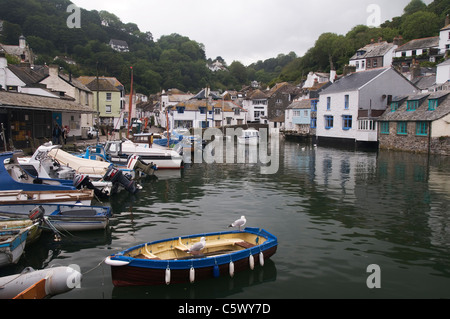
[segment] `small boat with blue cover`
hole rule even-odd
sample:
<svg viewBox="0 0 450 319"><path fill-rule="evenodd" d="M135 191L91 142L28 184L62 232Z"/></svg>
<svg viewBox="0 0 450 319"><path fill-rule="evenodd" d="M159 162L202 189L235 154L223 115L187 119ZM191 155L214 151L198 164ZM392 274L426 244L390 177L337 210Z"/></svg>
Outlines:
<svg viewBox="0 0 450 319"><path fill-rule="evenodd" d="M179 237L141 244L105 258L105 263L111 266L112 278L114 286L141 286L191 282L224 275L231 276L236 272L248 269L254 269L255 265L264 265L264 260L271 257L277 250L277 238L265 230L257 228L246 228L242 231L234 231L220 232Z"/></svg>

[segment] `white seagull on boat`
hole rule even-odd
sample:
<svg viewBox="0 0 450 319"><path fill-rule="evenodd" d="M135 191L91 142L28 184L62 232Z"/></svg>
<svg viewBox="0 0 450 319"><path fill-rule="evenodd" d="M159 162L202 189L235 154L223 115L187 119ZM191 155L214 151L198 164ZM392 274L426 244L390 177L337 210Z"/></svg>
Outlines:
<svg viewBox="0 0 450 319"><path fill-rule="evenodd" d="M201 237L200 242L198 242L192 245L189 250L188 252L191 253L197 253L204 249L206 245L206 241L205 237Z"/></svg>
<svg viewBox="0 0 450 319"><path fill-rule="evenodd" d="M242 227L246 224L246 220L245 216L241 216L241 218L235 221L230 225L228 226L231 227L239 227L240 232L241 231L241 227Z"/></svg>

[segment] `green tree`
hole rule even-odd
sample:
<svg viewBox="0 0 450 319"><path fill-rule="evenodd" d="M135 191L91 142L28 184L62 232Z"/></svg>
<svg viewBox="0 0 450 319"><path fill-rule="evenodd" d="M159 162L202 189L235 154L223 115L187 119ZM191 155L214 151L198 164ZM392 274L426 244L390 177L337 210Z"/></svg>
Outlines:
<svg viewBox="0 0 450 319"><path fill-rule="evenodd" d="M406 15L410 15L416 12L420 11L424 11L427 9L427 5L421 0L411 0L411 1L404 9L404 14Z"/></svg>
<svg viewBox="0 0 450 319"><path fill-rule="evenodd" d="M441 24L439 17L435 14L431 12L419 11L407 16L402 24L401 29L404 38L407 40L429 37L438 35L440 30Z"/></svg>

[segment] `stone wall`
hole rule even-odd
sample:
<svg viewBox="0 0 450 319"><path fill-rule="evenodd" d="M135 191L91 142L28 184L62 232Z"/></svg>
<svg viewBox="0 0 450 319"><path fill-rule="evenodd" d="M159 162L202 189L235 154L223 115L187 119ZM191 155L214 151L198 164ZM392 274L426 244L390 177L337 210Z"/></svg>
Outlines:
<svg viewBox="0 0 450 319"><path fill-rule="evenodd" d="M450 137L440 137L431 139L431 147L430 144L430 140L429 136L417 136L415 131L416 129L416 122L408 122L407 129L407 135L401 135L397 134L397 122L390 122L389 135L379 133L379 148L382 149L406 151L416 153L428 153L440 155L450 155Z"/></svg>

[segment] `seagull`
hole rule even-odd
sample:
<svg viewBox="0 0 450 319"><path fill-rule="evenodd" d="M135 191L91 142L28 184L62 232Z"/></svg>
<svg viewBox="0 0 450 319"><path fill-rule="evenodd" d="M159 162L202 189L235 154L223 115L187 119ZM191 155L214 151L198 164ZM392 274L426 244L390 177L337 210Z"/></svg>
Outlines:
<svg viewBox="0 0 450 319"><path fill-rule="evenodd" d="M192 245L188 251L189 253L194 254L199 252L204 249L206 245L206 241L205 237L201 237L200 242L198 242Z"/></svg>
<svg viewBox="0 0 450 319"><path fill-rule="evenodd" d="M246 220L245 216L241 216L241 218L237 220L230 225L228 226L231 227L239 227L240 232L241 231L241 227L245 225L246 224Z"/></svg>

